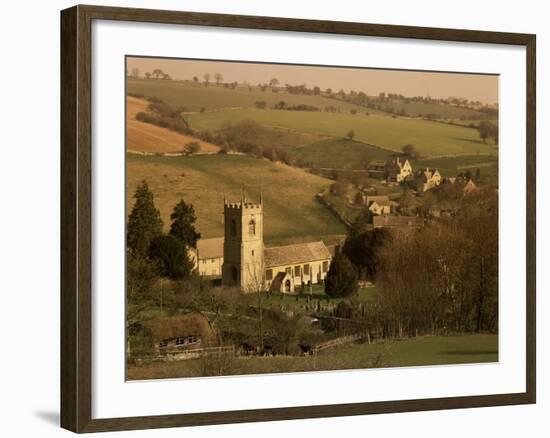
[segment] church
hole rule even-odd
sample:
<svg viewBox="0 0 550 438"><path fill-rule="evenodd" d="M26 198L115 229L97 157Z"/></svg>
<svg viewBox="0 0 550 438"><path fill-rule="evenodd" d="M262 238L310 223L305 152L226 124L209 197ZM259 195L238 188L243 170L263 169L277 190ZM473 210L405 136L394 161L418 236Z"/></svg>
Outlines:
<svg viewBox="0 0 550 438"><path fill-rule="evenodd" d="M196 259L199 275L221 276L222 285L227 286L239 287L246 292L255 292L265 290L286 293L293 293L302 287L321 283L325 278L329 269L332 256L324 241L319 241L270 247L264 246L264 204L261 195L258 203L247 200L244 191L239 202L229 202L224 198L224 238L198 240Z"/></svg>

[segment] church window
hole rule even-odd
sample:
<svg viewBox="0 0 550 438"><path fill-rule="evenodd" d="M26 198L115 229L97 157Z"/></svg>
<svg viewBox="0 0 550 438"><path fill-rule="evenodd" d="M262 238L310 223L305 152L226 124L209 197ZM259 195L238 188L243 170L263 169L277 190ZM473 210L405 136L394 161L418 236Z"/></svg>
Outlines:
<svg viewBox="0 0 550 438"><path fill-rule="evenodd" d="M324 273L328 272L328 261L324 261L322 266L323 272L326 272Z"/></svg>
<svg viewBox="0 0 550 438"><path fill-rule="evenodd" d="M304 275L310 275L310 266L309 264L305 264L303 268L304 272Z"/></svg>
<svg viewBox="0 0 550 438"><path fill-rule="evenodd" d="M232 237L236 237L237 233L237 224L235 219L231 219L230 224L230 236Z"/></svg>
<svg viewBox="0 0 550 438"><path fill-rule="evenodd" d="M238 267L234 266L232 268L232 273L233 281L238 281L238 277L239 273L237 268Z"/></svg>
<svg viewBox="0 0 550 438"><path fill-rule="evenodd" d="M266 269L266 280L271 281L273 278L273 273L272 269L268 269L267 271Z"/></svg>
<svg viewBox="0 0 550 438"><path fill-rule="evenodd" d="M285 268L286 275L287 274L289 274L290 275L292 271L292 268L290 267L289 267Z"/></svg>
<svg viewBox="0 0 550 438"><path fill-rule="evenodd" d="M294 269L294 275L295 277L299 277L301 274L301 267L299 266L295 266Z"/></svg>
<svg viewBox="0 0 550 438"><path fill-rule="evenodd" d="M252 250L251 253L252 256L254 256L254 250Z"/></svg>
<svg viewBox="0 0 550 438"><path fill-rule="evenodd" d="M249 223L249 234L250 236L254 236L256 233L256 223L253 218Z"/></svg>

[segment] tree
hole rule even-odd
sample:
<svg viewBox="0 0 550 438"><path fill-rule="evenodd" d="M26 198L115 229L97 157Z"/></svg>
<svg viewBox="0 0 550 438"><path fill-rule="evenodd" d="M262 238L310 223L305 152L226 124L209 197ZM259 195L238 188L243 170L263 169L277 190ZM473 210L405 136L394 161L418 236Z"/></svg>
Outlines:
<svg viewBox="0 0 550 438"><path fill-rule="evenodd" d="M145 76L148 80L149 78L150 80L151 74L150 72L146 72L145 75Z"/></svg>
<svg viewBox="0 0 550 438"><path fill-rule="evenodd" d="M349 131L348 131L346 135L349 140L353 140L355 136L355 133L353 129Z"/></svg>
<svg viewBox="0 0 550 438"><path fill-rule="evenodd" d="M193 81L194 83L198 83L199 82L199 78L197 76L193 76Z"/></svg>
<svg viewBox="0 0 550 438"><path fill-rule="evenodd" d="M313 89L313 94L315 95L319 95L321 92L321 90L319 86L314 86Z"/></svg>
<svg viewBox="0 0 550 438"><path fill-rule="evenodd" d="M214 78L215 80L217 85L219 85L223 79L223 75L220 73L216 73L214 74Z"/></svg>
<svg viewBox="0 0 550 438"><path fill-rule="evenodd" d="M276 78L272 78L269 82L269 86L272 88L274 88L278 86L279 84L279 80Z"/></svg>
<svg viewBox="0 0 550 438"><path fill-rule="evenodd" d="M342 251L354 265L358 272L360 279L374 281L380 268L380 263L379 254L380 250L390 242L390 235L386 229L382 228L377 228L373 229L368 226L372 223L372 215L366 207L358 217L352 226L345 241Z"/></svg>
<svg viewBox="0 0 550 438"><path fill-rule="evenodd" d="M331 263L330 268L325 279L325 293L332 298L347 297L354 295L358 289L358 281L357 272L354 266L344 254L337 252L334 257Z"/></svg>
<svg viewBox="0 0 550 438"><path fill-rule="evenodd" d="M196 248L196 243L200 236L195 229L196 216L192 204L187 204L182 198L174 208L170 216L171 221L172 221L169 234L179 239L182 243L188 247Z"/></svg>
<svg viewBox="0 0 550 438"><path fill-rule="evenodd" d="M132 77L136 78L140 78L139 77L140 70L137 68L133 68L131 72L132 72Z"/></svg>
<svg viewBox="0 0 550 438"><path fill-rule="evenodd" d="M128 219L127 232L127 246L135 255L144 256L148 254L150 244L153 239L162 233L162 221L159 210L154 206L154 195L149 189L146 181L143 181L137 188L134 195L135 202Z"/></svg>
<svg viewBox="0 0 550 438"><path fill-rule="evenodd" d="M267 105L268 104L264 101L256 101L255 104L256 108L259 109L265 109Z"/></svg>
<svg viewBox="0 0 550 438"><path fill-rule="evenodd" d="M157 79L163 75L164 74L162 70L157 68L158 69L154 69L152 73L155 78Z"/></svg>
<svg viewBox="0 0 550 438"><path fill-rule="evenodd" d="M149 254L150 259L154 262L157 272L161 276L175 280L190 276L194 266L191 259L189 258L186 246L179 238L169 234L167 235L159 235L152 240L150 245Z"/></svg>
<svg viewBox="0 0 550 438"><path fill-rule="evenodd" d="M210 77L211 77L209 73L205 73L203 76L205 84L205 86L208 86L209 85Z"/></svg>
<svg viewBox="0 0 550 438"><path fill-rule="evenodd" d="M186 154L192 154L197 153L200 151L201 147L200 143L199 143L196 141L191 141L186 144L184 150Z"/></svg>
<svg viewBox="0 0 550 438"><path fill-rule="evenodd" d="M403 156L404 155L411 159L416 159L418 155L418 154L414 145L412 144L407 144L402 147Z"/></svg>

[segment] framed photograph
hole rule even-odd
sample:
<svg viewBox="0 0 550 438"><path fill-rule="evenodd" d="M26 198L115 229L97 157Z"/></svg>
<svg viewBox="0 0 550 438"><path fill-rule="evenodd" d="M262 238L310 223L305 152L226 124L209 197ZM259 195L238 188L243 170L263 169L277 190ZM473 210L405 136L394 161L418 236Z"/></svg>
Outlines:
<svg viewBox="0 0 550 438"><path fill-rule="evenodd" d="M536 403L535 335L535 35L387 25L85 6L76 6L61 12L61 169L61 303L61 423L75 433Z"/></svg>

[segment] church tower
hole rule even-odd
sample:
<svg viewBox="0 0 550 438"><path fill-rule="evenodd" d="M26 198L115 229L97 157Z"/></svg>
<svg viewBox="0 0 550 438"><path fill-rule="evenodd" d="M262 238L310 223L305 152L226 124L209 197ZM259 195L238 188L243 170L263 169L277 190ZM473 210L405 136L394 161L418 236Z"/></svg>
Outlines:
<svg viewBox="0 0 550 438"><path fill-rule="evenodd" d="M240 202L231 203L224 199L224 256L222 270L222 284L228 286L239 286L244 292L252 292L261 290L264 286L264 272L263 215L263 200L261 194L259 204L248 201L243 190Z"/></svg>

